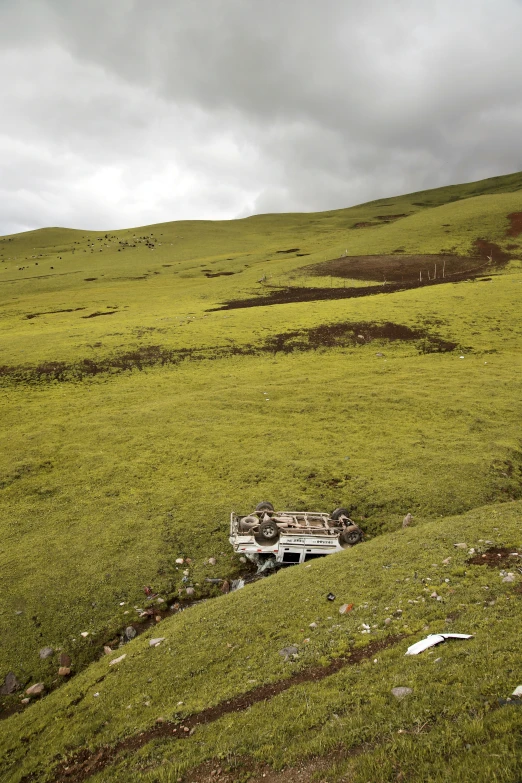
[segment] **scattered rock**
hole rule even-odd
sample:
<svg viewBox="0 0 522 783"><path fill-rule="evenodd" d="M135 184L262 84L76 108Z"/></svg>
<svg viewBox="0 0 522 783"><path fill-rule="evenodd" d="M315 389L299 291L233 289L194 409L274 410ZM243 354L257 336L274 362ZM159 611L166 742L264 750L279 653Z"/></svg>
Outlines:
<svg viewBox="0 0 522 783"><path fill-rule="evenodd" d="M221 592L225 594L229 593L230 591L230 584L228 580L225 580L222 585L221 588Z"/></svg>
<svg viewBox="0 0 522 783"><path fill-rule="evenodd" d="M80 635L85 638L89 635L89 632L81 632L81 634Z"/></svg>
<svg viewBox="0 0 522 783"><path fill-rule="evenodd" d="M161 604L165 602L164 598L158 597L156 601L157 604Z"/></svg>
<svg viewBox="0 0 522 783"><path fill-rule="evenodd" d="M442 561L442 563L446 565L450 564L450 563L452 559L450 556Z"/></svg>
<svg viewBox="0 0 522 783"><path fill-rule="evenodd" d="M155 618L156 623L157 623L161 622L162 618L160 615L156 615Z"/></svg>
<svg viewBox="0 0 522 783"><path fill-rule="evenodd" d="M434 591L430 596L432 598L438 599L436 598L438 598L438 594Z"/></svg>
<svg viewBox="0 0 522 783"><path fill-rule="evenodd" d="M161 642L165 640L165 637L157 637L159 638L154 638L149 640L149 646L151 647L155 647L160 646Z"/></svg>
<svg viewBox="0 0 522 783"><path fill-rule="evenodd" d="M114 659L109 662L109 666L115 665L116 664L122 661L126 656L126 654L124 654Z"/></svg>
<svg viewBox="0 0 522 783"><path fill-rule="evenodd" d="M62 652L59 657L59 662L60 666L66 667L70 667L71 663L71 659L70 656L65 653Z"/></svg>
<svg viewBox="0 0 522 783"><path fill-rule="evenodd" d="M37 696L42 694L45 690L45 684L40 682L33 685L26 689L26 694L30 696Z"/></svg>
<svg viewBox="0 0 522 783"><path fill-rule="evenodd" d="M513 696L522 698L522 685L518 686L517 686L511 695Z"/></svg>
<svg viewBox="0 0 522 783"><path fill-rule="evenodd" d="M196 590L192 587L187 587L186 590L186 594L189 595L194 595L195 591Z"/></svg>
<svg viewBox="0 0 522 783"><path fill-rule="evenodd" d="M30 699L28 698L23 698L21 701L22 704L26 704L30 703Z"/></svg>
<svg viewBox="0 0 522 783"><path fill-rule="evenodd" d="M284 656L285 661L289 660L290 656L294 657L299 654L298 653L298 648L294 646L289 646L284 648L282 648L279 652L279 656L280 654L283 658Z"/></svg>
<svg viewBox="0 0 522 783"><path fill-rule="evenodd" d="M111 647L109 646L104 646L104 652L107 656L108 655L112 654L113 651Z"/></svg>
<svg viewBox="0 0 522 783"><path fill-rule="evenodd" d="M165 723L166 721L166 720L163 716L159 716L156 720L155 722L158 723Z"/></svg>
<svg viewBox="0 0 522 783"><path fill-rule="evenodd" d="M212 557L208 559L208 564L214 566L212 565L216 565L216 558Z"/></svg>
<svg viewBox="0 0 522 783"><path fill-rule="evenodd" d="M70 675L71 671L70 667L61 666L58 671L58 675L61 676L66 676Z"/></svg>
<svg viewBox="0 0 522 783"><path fill-rule="evenodd" d="M413 520L413 518L412 514L408 512L404 518L403 520L402 527L404 528L409 526Z"/></svg>
<svg viewBox="0 0 522 783"><path fill-rule="evenodd" d="M245 581L242 579L237 579L232 581L231 586L231 591L235 591L241 589L245 586Z"/></svg>
<svg viewBox="0 0 522 783"><path fill-rule="evenodd" d="M0 695L8 695L13 693L17 691L21 686L16 677L14 673L10 672L6 675L3 685L0 688Z"/></svg>
<svg viewBox="0 0 522 783"><path fill-rule="evenodd" d="M242 556L239 559L241 563L245 564L247 561L246 557Z"/></svg>
<svg viewBox="0 0 522 783"><path fill-rule="evenodd" d="M434 663L438 663L442 661L442 659L443 658L439 657L434 660Z"/></svg>
<svg viewBox="0 0 522 783"><path fill-rule="evenodd" d="M455 543L454 546L455 548L462 549L468 549L467 544L462 542L463 543Z"/></svg>
<svg viewBox="0 0 522 783"><path fill-rule="evenodd" d="M44 660L52 656L54 652L54 649L50 647L45 647L41 649L40 648L39 655L40 659Z"/></svg>
<svg viewBox="0 0 522 783"><path fill-rule="evenodd" d="M183 564L184 560L183 558L177 558L175 561L176 564Z"/></svg>
<svg viewBox="0 0 522 783"><path fill-rule="evenodd" d="M404 612L400 609L398 609L394 612L394 616L400 618L403 613Z"/></svg>
<svg viewBox="0 0 522 783"><path fill-rule="evenodd" d="M384 353L380 352L377 352L375 355L375 356L380 358L384 357Z"/></svg>
<svg viewBox="0 0 522 783"><path fill-rule="evenodd" d="M506 575L502 580L503 583L511 583L515 581L515 579L514 575Z"/></svg>
<svg viewBox="0 0 522 783"><path fill-rule="evenodd" d="M401 700L413 692L412 688L401 686L400 687L396 687L391 690L391 692L397 700Z"/></svg>
<svg viewBox="0 0 522 783"><path fill-rule="evenodd" d="M317 623L313 622L308 626L312 629L318 628Z"/></svg>
<svg viewBox="0 0 522 783"><path fill-rule="evenodd" d="M389 617L387 617L386 619L385 617L384 623L387 627L388 626L392 623L392 619Z"/></svg>
<svg viewBox="0 0 522 783"><path fill-rule="evenodd" d="M129 641L133 639L136 635L137 633L136 629L132 626L128 626L125 630L125 636Z"/></svg>

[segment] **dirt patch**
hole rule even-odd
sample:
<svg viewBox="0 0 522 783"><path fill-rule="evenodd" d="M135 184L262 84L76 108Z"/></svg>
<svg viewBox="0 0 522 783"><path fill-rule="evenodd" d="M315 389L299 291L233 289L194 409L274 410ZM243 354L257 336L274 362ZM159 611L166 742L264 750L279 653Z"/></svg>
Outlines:
<svg viewBox="0 0 522 783"><path fill-rule="evenodd" d="M90 282L95 281L99 278L93 277L89 277L91 278L85 278L84 281L86 282Z"/></svg>
<svg viewBox="0 0 522 783"><path fill-rule="evenodd" d="M148 730L122 740L112 747L104 747L96 751L85 749L77 753L70 760L59 763L52 783L81 782L115 763L119 754L134 752L153 740L161 738L179 739L188 738L199 726L214 722L224 715L237 712L242 712L257 703L269 700L292 687L307 682L318 682L336 673L346 666L355 665L379 652L400 642L405 636L390 636L379 641L372 642L363 648L355 650L346 658L333 660L326 666L315 666L304 669L289 677L276 683L262 686L189 716L178 723L162 722L156 724ZM30 777L22 778L21 783L29 783Z"/></svg>
<svg viewBox="0 0 522 783"><path fill-rule="evenodd" d="M44 311L36 313L28 314L25 316L25 320L29 320L45 315L63 313L68 313L73 312L82 311L86 309L85 307L80 307L76 308L61 309L50 311Z"/></svg>
<svg viewBox="0 0 522 783"><path fill-rule="evenodd" d="M96 317L111 315L115 314L116 313L115 309L110 311L104 312L95 312L90 314L86 316L82 316L83 319L95 318Z"/></svg>
<svg viewBox="0 0 522 783"><path fill-rule="evenodd" d="M346 256L306 267L299 271L312 275L367 280L392 283L425 283L442 279L449 280L459 279L464 275L483 274L486 267L497 267L505 265L510 256L498 246L485 240L477 239L474 244L474 254L466 257L450 253L415 255L401 255L397 258L398 250L391 255Z"/></svg>
<svg viewBox="0 0 522 783"><path fill-rule="evenodd" d="M215 272L217 273L207 272L205 273L205 277L209 278L213 278L223 276L230 276L236 274L233 272L227 271L223 271L221 272Z"/></svg>
<svg viewBox="0 0 522 783"><path fill-rule="evenodd" d="M522 234L522 212L515 212L508 215L508 218L510 222L510 226L506 233L507 236L516 237Z"/></svg>
<svg viewBox="0 0 522 783"><path fill-rule="evenodd" d="M356 229L370 227L379 225L378 223L362 221L355 223L351 228Z"/></svg>
<svg viewBox="0 0 522 783"><path fill-rule="evenodd" d="M500 568L504 569L510 567L522 567L522 550L519 552L515 546L514 548L491 548L482 554L477 554L467 560L467 564L485 566L492 568Z"/></svg>
<svg viewBox="0 0 522 783"><path fill-rule="evenodd" d="M45 362L38 365L0 366L0 381L11 383L76 382L105 373L115 373L145 369L156 366L175 366L184 361L216 360L232 356L253 356L271 353L315 350L322 347L350 347L369 343L374 340L414 342L419 353L450 352L458 347L456 343L421 328L413 329L403 325L389 322L378 324L366 322L343 322L277 334L258 344L234 345L187 349L173 349L158 345L145 345L133 350L98 359L85 358L75 364L56 361Z"/></svg>

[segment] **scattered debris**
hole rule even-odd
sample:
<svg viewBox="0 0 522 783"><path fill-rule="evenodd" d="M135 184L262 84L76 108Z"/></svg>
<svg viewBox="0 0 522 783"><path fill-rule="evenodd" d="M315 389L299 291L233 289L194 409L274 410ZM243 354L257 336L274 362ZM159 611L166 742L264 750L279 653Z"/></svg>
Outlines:
<svg viewBox="0 0 522 783"><path fill-rule="evenodd" d="M235 591L241 589L245 586L245 580L240 578L240 579L233 580L230 587L231 591Z"/></svg>
<svg viewBox="0 0 522 783"><path fill-rule="evenodd" d="M333 602L334 601L336 597L333 593L329 593L326 597L328 601L329 601Z"/></svg>
<svg viewBox="0 0 522 783"><path fill-rule="evenodd" d="M451 633L447 634L430 634L424 639L411 645L407 650L405 655L416 655L429 648L445 641L450 638L463 639L468 639L472 638L472 635L466 634L458 634Z"/></svg>
<svg viewBox="0 0 522 783"><path fill-rule="evenodd" d="M112 654L113 651L111 647L109 646L104 646L104 652L107 656L108 655Z"/></svg>
<svg viewBox="0 0 522 783"><path fill-rule="evenodd" d="M318 628L317 623L313 622L308 626L313 629Z"/></svg>
<svg viewBox="0 0 522 783"><path fill-rule="evenodd" d="M81 634L80 635L85 638L89 635L89 632L81 632Z"/></svg>
<svg viewBox="0 0 522 783"><path fill-rule="evenodd" d="M52 656L54 652L54 649L50 647L45 647L41 649L40 648L39 655L40 659L44 660Z"/></svg>
<svg viewBox="0 0 522 783"><path fill-rule="evenodd" d="M386 619L385 617L384 624L387 626L391 624L392 620L390 617L387 617Z"/></svg>
<svg viewBox="0 0 522 783"><path fill-rule="evenodd" d="M21 701L22 704L26 704L30 703L30 699L28 698L23 698Z"/></svg>
<svg viewBox="0 0 522 783"><path fill-rule="evenodd" d="M122 661L126 656L126 654L124 654L114 659L109 662L109 666L115 665L116 664Z"/></svg>
<svg viewBox="0 0 522 783"><path fill-rule="evenodd" d="M176 558L175 563L181 565L179 564L183 564L184 560L183 558Z"/></svg>
<svg viewBox="0 0 522 783"><path fill-rule="evenodd" d="M511 583L515 581L515 577L514 574L509 574L503 578L502 581L504 583Z"/></svg>
<svg viewBox="0 0 522 783"><path fill-rule="evenodd" d="M448 565L449 565L452 559L450 556L442 561L443 564Z"/></svg>
<svg viewBox="0 0 522 783"><path fill-rule="evenodd" d="M404 528L409 526L413 520L413 518L412 514L408 512L404 518L403 520L402 527Z"/></svg>
<svg viewBox="0 0 522 783"><path fill-rule="evenodd" d="M41 682L33 685L26 689L25 693L29 696L37 696L42 694L45 690L45 684Z"/></svg>
<svg viewBox="0 0 522 783"><path fill-rule="evenodd" d="M212 578L206 577L205 580L205 582L212 584L216 584L217 585L221 584L224 580L219 578Z"/></svg>
<svg viewBox="0 0 522 783"><path fill-rule="evenodd" d="M210 558L207 561L209 565L216 565L216 558L212 557Z"/></svg>
<svg viewBox="0 0 522 783"><path fill-rule="evenodd" d="M150 596L152 595L153 591L151 587L149 586L144 586L144 591L145 595Z"/></svg>
<svg viewBox="0 0 522 783"><path fill-rule="evenodd" d="M11 694L15 692L22 687L18 680L13 672L9 672L6 676L3 684L0 688L0 695L7 695Z"/></svg>
<svg viewBox="0 0 522 783"><path fill-rule="evenodd" d="M154 638L149 640L149 646L151 647L155 647L160 646L161 642L165 640L165 637L157 637L159 638Z"/></svg>
<svg viewBox="0 0 522 783"><path fill-rule="evenodd" d="M460 542L462 543L455 543L454 546L455 548L462 549L467 549L468 547L466 543Z"/></svg>
<svg viewBox="0 0 522 783"><path fill-rule="evenodd" d="M517 686L511 695L513 696L522 698L522 685L518 686Z"/></svg>
<svg viewBox="0 0 522 783"><path fill-rule="evenodd" d="M61 676L66 676L70 675L71 671L70 667L61 666L58 670L58 675Z"/></svg>
<svg viewBox="0 0 522 783"><path fill-rule="evenodd" d="M409 687L401 686L392 688L391 692L397 700L401 700L407 696L413 693L413 689Z"/></svg>
<svg viewBox="0 0 522 783"><path fill-rule="evenodd" d="M192 595L195 593L195 589L192 587L187 587L186 590L186 594L188 595Z"/></svg>
<svg viewBox="0 0 522 783"><path fill-rule="evenodd" d="M125 636L129 641L133 639L136 635L137 633L136 629L132 626L128 626L125 630Z"/></svg>
<svg viewBox="0 0 522 783"><path fill-rule="evenodd" d="M345 614L350 612L353 608L353 603L349 603L351 604L343 604L339 609L339 613L341 614Z"/></svg>

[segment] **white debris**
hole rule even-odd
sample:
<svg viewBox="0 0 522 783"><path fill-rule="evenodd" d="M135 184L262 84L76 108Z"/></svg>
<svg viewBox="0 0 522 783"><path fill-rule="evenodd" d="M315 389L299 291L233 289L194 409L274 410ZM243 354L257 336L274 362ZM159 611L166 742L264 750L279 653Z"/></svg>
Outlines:
<svg viewBox="0 0 522 783"><path fill-rule="evenodd" d="M109 662L109 666L115 665L116 664L122 661L126 656L126 654L124 654L110 661Z"/></svg>
<svg viewBox="0 0 522 783"><path fill-rule="evenodd" d="M463 639L467 639L472 638L472 635L464 634L451 634L446 633L444 634L430 634L424 639L411 645L407 650L405 655L416 655L425 650L433 646L440 644L450 638Z"/></svg>
<svg viewBox="0 0 522 783"><path fill-rule="evenodd" d="M81 634L80 635L85 638L89 635L89 632L81 632Z"/></svg>
<svg viewBox="0 0 522 783"><path fill-rule="evenodd" d="M184 560L183 558L177 558L175 561L176 564L183 564Z"/></svg>
<svg viewBox="0 0 522 783"><path fill-rule="evenodd" d="M149 646L154 647L158 647L161 643L161 642L165 640L165 637L161 637L157 638L154 638L149 640Z"/></svg>
<svg viewBox="0 0 522 783"><path fill-rule="evenodd" d="M467 549L468 548L466 543L462 542L460 543L456 543L454 544L455 548L463 549Z"/></svg>
<svg viewBox="0 0 522 783"><path fill-rule="evenodd" d="M514 696L518 697L522 697L522 685L518 686L517 686L511 695Z"/></svg>

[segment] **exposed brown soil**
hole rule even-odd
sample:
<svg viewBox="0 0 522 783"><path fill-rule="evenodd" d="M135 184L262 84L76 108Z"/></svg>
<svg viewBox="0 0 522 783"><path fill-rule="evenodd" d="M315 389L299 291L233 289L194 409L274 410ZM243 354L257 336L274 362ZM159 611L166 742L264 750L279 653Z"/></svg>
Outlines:
<svg viewBox="0 0 522 783"><path fill-rule="evenodd" d="M522 212L515 212L508 215L508 219L510 220L510 226L506 233L507 236L516 237L522 234Z"/></svg>
<svg viewBox="0 0 522 783"><path fill-rule="evenodd" d="M115 314L116 310L111 310L113 311L99 312L95 312L85 316L82 316L83 319L95 318L96 317L111 315Z"/></svg>
<svg viewBox="0 0 522 783"><path fill-rule="evenodd" d="M301 249L299 248L289 248L291 249L283 250L277 250L276 253L295 253L299 251Z"/></svg>
<svg viewBox="0 0 522 783"><path fill-rule="evenodd" d="M517 548L494 548L488 549L485 553L474 555L467 560L467 564L486 566L493 568L522 567L522 551L518 552Z"/></svg>
<svg viewBox="0 0 522 783"><path fill-rule="evenodd" d="M368 322L344 322L277 334L256 345L234 345L200 349L173 349L158 345L141 346L137 349L97 360L86 358L74 364L55 361L45 362L35 366L27 365L12 366L0 364L0 379L13 383L69 382L81 380L102 374L138 370L155 366L176 365L186 360L213 360L238 355L252 356L271 353L315 350L322 347L347 347L366 344L378 340L414 342L419 353L447 352L457 349L457 344L421 328L413 329L403 325L390 322L375 324ZM108 316L116 311L101 313Z"/></svg>
<svg viewBox="0 0 522 783"><path fill-rule="evenodd" d="M450 281L471 273L483 273L485 268L489 266L498 267L504 265L509 259L509 255L497 245L486 240L477 239L474 244L474 254L465 257L449 253L414 255L371 255L342 257L306 267L302 271L314 275L397 283L423 283L448 278Z"/></svg>
<svg viewBox="0 0 522 783"><path fill-rule="evenodd" d="M217 273L207 272L205 273L205 277L209 278L213 278L223 276L230 276L235 274L235 272L227 271L223 271L221 272L215 272Z"/></svg>
<svg viewBox="0 0 522 783"><path fill-rule="evenodd" d="M148 730L124 739L115 745L103 747L96 751L85 749L77 753L70 759L59 764L52 783L67 783L71 781L80 783L116 762L118 756L123 753L134 752L151 741L160 738L182 739L190 736L199 726L214 722L226 714L244 711L256 703L269 700L293 686L306 682L317 682L336 673L346 666L355 665L379 652L400 642L405 636L390 636L382 640L372 642L365 647L353 651L348 658L336 659L326 666L313 666L298 672L290 677L275 683L262 686L189 716L179 723L163 721L156 724ZM29 783L31 776L22 779L21 783Z"/></svg>
<svg viewBox="0 0 522 783"><path fill-rule="evenodd" d="M25 320L30 320L38 317L44 315L63 313L67 313L81 311L87 309L84 307L80 307L76 308L60 309L49 311L44 311L25 315Z"/></svg>

